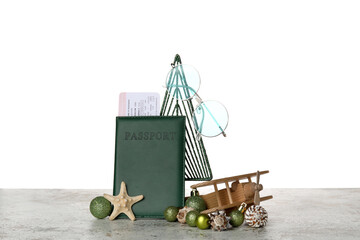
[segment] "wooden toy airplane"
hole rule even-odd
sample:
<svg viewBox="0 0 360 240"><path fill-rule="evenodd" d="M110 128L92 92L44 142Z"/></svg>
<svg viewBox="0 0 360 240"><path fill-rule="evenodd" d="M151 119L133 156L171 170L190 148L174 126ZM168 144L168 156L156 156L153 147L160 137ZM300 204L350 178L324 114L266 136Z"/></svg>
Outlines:
<svg viewBox="0 0 360 240"><path fill-rule="evenodd" d="M191 186L193 192L197 192L197 188L213 185L215 192L204 195L200 195L206 203L208 209L200 212L206 214L221 210L227 210L238 207L244 202L249 206L253 204L259 205L261 201L269 200L273 198L273 196L260 197L259 193L263 188L262 184L259 184L260 178L259 176L270 172L268 171L255 172L247 174L224 178L214 180L200 183ZM226 188L219 190L217 185L225 183ZM252 182L251 178L256 176L256 183ZM245 179L248 182L238 182ZM229 187L229 183L231 183L231 187Z"/></svg>

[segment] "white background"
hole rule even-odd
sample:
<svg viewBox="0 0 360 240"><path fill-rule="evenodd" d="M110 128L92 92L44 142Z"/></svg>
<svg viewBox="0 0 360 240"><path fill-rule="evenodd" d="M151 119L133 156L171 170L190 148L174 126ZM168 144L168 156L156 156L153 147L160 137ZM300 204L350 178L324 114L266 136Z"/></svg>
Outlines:
<svg viewBox="0 0 360 240"><path fill-rule="evenodd" d="M175 1L73 1L0 1L0 188L112 188L113 172L115 118L117 114L119 93L123 91L157 91L163 96L165 79L175 54L179 52L184 63L194 65L201 74L202 83L199 93L202 98L219 100L228 108L230 120L226 138L220 137L204 140L215 178L230 176L261 170L271 170L262 179L265 188L272 187L360 187L357 164L360 158L360 3L356 1Z"/></svg>

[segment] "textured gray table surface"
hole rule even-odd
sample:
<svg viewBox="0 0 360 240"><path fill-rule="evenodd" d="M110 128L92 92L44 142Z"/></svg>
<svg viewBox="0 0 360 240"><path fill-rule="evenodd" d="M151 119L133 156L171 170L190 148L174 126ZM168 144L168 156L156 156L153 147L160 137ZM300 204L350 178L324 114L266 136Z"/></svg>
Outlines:
<svg viewBox="0 0 360 240"><path fill-rule="evenodd" d="M269 212L269 222L265 228L253 229L244 225L225 232L214 232L210 230L202 230L177 223L170 223L163 220L143 220L139 219L134 222L126 219L111 221L107 219L99 220L94 218L89 211L89 204L91 199L103 193L111 193L111 190L15 190L1 189L0 194L0 239L146 239L254 239L314 239L319 240L344 239L360 239L360 189L265 189L261 195L272 194L274 199L261 203Z"/></svg>

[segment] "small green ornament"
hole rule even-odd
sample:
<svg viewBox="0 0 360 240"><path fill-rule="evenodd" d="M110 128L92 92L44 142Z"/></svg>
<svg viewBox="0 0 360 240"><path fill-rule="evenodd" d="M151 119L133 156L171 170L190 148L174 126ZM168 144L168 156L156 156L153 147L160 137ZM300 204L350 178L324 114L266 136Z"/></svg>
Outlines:
<svg viewBox="0 0 360 240"><path fill-rule="evenodd" d="M196 226L196 220L199 215L199 212L195 210L191 210L193 211L188 212L186 216L186 222L189 226L194 227Z"/></svg>
<svg viewBox="0 0 360 240"><path fill-rule="evenodd" d="M91 201L90 206L90 211L93 216L99 219L102 219L110 215L112 210L112 207L110 202L102 196L98 196Z"/></svg>
<svg viewBox="0 0 360 240"><path fill-rule="evenodd" d="M196 226L200 229L208 229L210 226L210 217L206 214L200 214L196 219Z"/></svg>
<svg viewBox="0 0 360 240"><path fill-rule="evenodd" d="M177 219L177 215L179 211L178 207L170 206L166 208L164 212L164 216L167 221L171 222L175 222Z"/></svg>
<svg viewBox="0 0 360 240"><path fill-rule="evenodd" d="M244 220L244 212L246 209L246 203L242 203L239 209L237 210L233 210L230 214L230 219L231 217L230 223L233 227L237 227L243 224Z"/></svg>
<svg viewBox="0 0 360 240"><path fill-rule="evenodd" d="M199 212L203 211L207 209L205 201L199 196L195 196L197 195L189 197L186 201L185 206L194 208L196 210Z"/></svg>
<svg viewBox="0 0 360 240"><path fill-rule="evenodd" d="M238 210L235 210L231 212L230 215L231 218L230 223L233 227L237 227L243 224L244 220L244 214L242 213Z"/></svg>

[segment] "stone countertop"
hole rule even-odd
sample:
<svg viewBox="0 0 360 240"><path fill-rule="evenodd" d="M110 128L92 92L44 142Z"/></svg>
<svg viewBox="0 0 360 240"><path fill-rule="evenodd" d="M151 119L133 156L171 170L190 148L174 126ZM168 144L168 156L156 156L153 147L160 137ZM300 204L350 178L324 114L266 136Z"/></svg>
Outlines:
<svg viewBox="0 0 360 240"><path fill-rule="evenodd" d="M211 230L202 230L175 222L171 223L164 220L137 219L134 223L127 219L122 219L111 221L107 219L97 220L89 213L89 203L95 197L107 193L111 194L111 190L74 190L0 189L0 239L68 239L197 239L244 239L248 240L255 239L267 240L278 239L300 239L333 240L360 239L360 189L265 189L260 195L273 195L274 199L262 203L269 215L268 225L263 228L253 229L245 225L222 232L215 232Z"/></svg>

